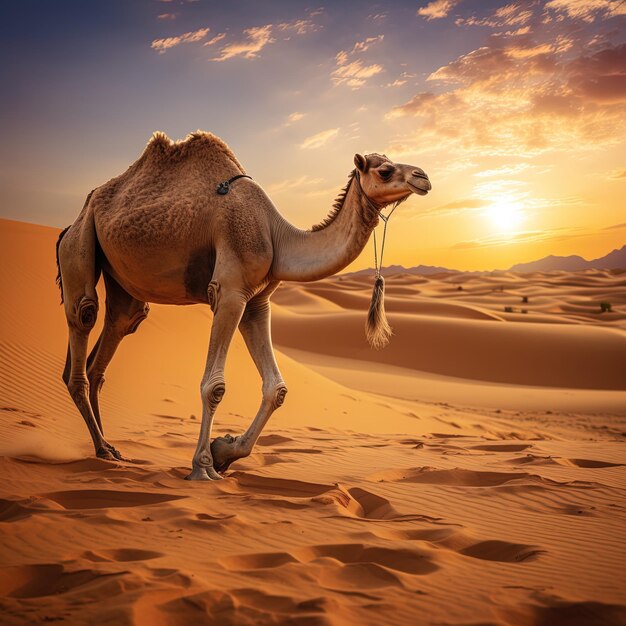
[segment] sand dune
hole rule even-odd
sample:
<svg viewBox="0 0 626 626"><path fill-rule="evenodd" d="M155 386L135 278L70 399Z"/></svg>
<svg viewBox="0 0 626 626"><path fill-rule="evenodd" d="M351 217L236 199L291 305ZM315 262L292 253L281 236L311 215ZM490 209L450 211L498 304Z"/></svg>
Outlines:
<svg viewBox="0 0 626 626"><path fill-rule="evenodd" d="M207 307L155 307L136 335L126 338L108 373L101 404L108 438L135 463L114 463L92 458L87 431L59 379L65 355L65 323L54 280L54 229L6 221L0 223L1 294L0 369L0 607L3 623L131 624L139 626L205 624L389 624L626 625L624 590L626 457L622 438L626 428L626 273L593 271L573 274L397 276L388 278L388 309L396 334L387 350L375 353L366 347L362 329L372 278L343 275L314 285L284 285L275 296L274 331L279 363L290 390L285 406L274 415L252 456L233 465L223 481L199 484L184 481L196 441L200 407L198 391L212 317ZM227 392L216 418L216 433L242 431L260 402L260 382L240 336L236 338L226 367ZM611 302L612 313L599 313L599 302Z"/></svg>

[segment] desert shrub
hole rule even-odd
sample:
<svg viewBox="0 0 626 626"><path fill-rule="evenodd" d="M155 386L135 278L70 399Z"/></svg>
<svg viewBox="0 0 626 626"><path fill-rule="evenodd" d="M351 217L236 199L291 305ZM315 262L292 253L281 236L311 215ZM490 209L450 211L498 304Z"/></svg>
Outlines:
<svg viewBox="0 0 626 626"><path fill-rule="evenodd" d="M460 284L457 288L458 291L462 291L463 289L463 288Z"/></svg>
<svg viewBox="0 0 626 626"><path fill-rule="evenodd" d="M509 306L505 306L504 308L504 312L511 313L513 312L513 307Z"/></svg>
<svg viewBox="0 0 626 626"><path fill-rule="evenodd" d="M522 303L528 303L528 296L523 296L522 299Z"/></svg>
<svg viewBox="0 0 626 626"><path fill-rule="evenodd" d="M612 307L611 303L607 302L601 302L600 305L600 312L603 313L608 312L612 312Z"/></svg>
<svg viewBox="0 0 626 626"><path fill-rule="evenodd" d="M523 314L527 314L528 312L526 309L522 309L521 312Z"/></svg>

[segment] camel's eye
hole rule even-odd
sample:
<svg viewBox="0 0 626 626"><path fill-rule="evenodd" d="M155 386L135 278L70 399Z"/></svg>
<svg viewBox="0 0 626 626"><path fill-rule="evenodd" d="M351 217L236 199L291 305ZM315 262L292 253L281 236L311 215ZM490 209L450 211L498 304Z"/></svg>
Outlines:
<svg viewBox="0 0 626 626"><path fill-rule="evenodd" d="M384 169L386 170L379 170L379 175L380 175L382 179L386 181L390 179L393 173L393 170L389 169Z"/></svg>

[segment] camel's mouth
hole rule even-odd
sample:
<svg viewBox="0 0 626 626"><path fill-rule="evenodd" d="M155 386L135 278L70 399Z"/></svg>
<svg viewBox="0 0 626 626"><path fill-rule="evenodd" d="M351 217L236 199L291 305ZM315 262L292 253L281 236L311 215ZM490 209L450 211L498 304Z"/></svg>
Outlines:
<svg viewBox="0 0 626 626"><path fill-rule="evenodd" d="M407 185L408 185L412 192L422 196L427 194L432 188L430 181L425 177L415 177L412 182L407 181Z"/></svg>

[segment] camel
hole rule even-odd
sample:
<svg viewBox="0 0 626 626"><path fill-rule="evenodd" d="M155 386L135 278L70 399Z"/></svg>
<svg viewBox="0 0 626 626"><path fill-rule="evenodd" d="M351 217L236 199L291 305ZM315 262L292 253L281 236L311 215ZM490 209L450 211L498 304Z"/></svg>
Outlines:
<svg viewBox="0 0 626 626"><path fill-rule="evenodd" d="M309 230L298 229L284 219L261 187L248 176L229 147L214 134L198 131L175 143L163 133L154 133L139 159L122 174L90 192L76 221L62 232L57 243L58 281L69 331L68 352L62 379L89 430L97 457L110 460L127 460L104 438L99 399L106 369L124 336L133 333L150 312L148 302L177 305L205 303L212 308L213 316L206 368L200 384L202 418L198 442L193 458L189 480L217 480L233 462L249 455L272 413L283 404L287 389L275 360L270 329L270 297L282 281L315 281L335 274L353 261L365 246L383 208L415 194L424 195L432 188L427 176L419 167L394 163L382 154L355 155L348 181L327 217ZM255 417L243 435L211 438L213 418L225 391L224 367L229 345L238 327L262 380L262 401ZM99 306L96 285L102 274L107 292L103 330L88 357L88 336L95 325Z"/></svg>

